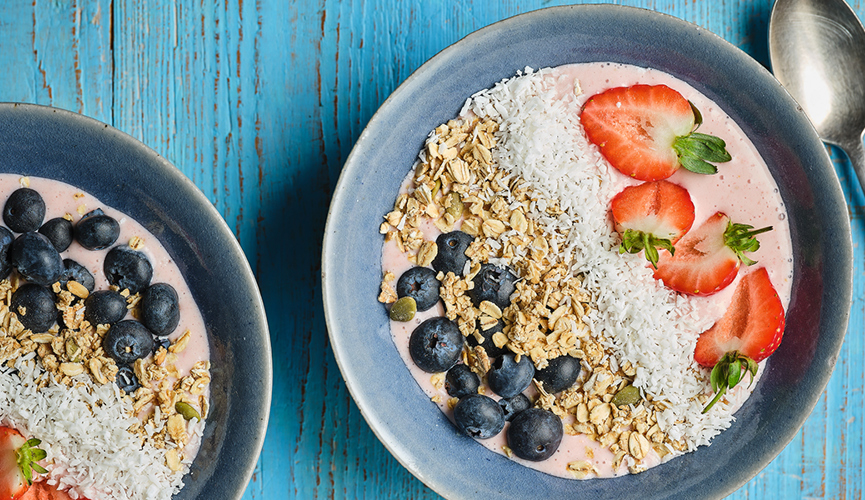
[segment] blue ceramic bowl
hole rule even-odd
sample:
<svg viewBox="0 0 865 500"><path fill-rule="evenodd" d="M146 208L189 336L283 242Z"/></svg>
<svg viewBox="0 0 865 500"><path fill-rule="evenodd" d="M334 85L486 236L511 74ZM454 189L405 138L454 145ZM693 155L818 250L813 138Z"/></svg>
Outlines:
<svg viewBox="0 0 865 500"><path fill-rule="evenodd" d="M174 497L178 499L236 499L242 497L257 460L265 434L269 411L272 379L269 335L262 302L253 274L236 239L207 198L174 166L138 141L106 124L69 112L41 106L20 104L0 104L0 172L56 179L95 195L99 200L131 216L156 236L177 264L202 312L207 330L212 361L211 404L201 449L184 481L187 485Z"/></svg>
<svg viewBox="0 0 865 500"><path fill-rule="evenodd" d="M708 31L675 18L645 10L606 5L549 8L511 18L473 33L429 60L390 96L363 131L344 167L330 208L323 248L323 287L327 322L335 355L353 397L376 435L405 467L444 497L473 499L598 498L627 499L674 498L716 498L729 494L753 477L783 449L806 419L828 381L846 330L852 291L852 246L847 210L837 178L823 146L804 114L768 71L735 47ZM685 81L720 105L744 129L768 164L788 209L795 261L793 289L784 342L768 361L766 371L730 428L715 438L713 443L640 474L605 480L569 481L522 467L459 434L416 385L392 343L385 308L377 302L382 240L377 231L383 215L390 210L400 182L408 172L430 129L456 115L467 97L528 66L537 68L589 61L611 61L658 68Z"/></svg>

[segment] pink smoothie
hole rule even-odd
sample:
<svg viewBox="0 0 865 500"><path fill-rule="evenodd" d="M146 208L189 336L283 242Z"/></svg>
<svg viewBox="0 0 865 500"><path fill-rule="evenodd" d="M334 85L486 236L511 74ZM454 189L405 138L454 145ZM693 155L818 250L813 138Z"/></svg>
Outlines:
<svg viewBox="0 0 865 500"><path fill-rule="evenodd" d="M724 138L733 161L719 165L719 173L712 176L694 174L682 169L667 180L681 185L689 191L696 208L695 228L718 210L724 212L735 222L743 222L757 227L772 226L774 230L759 236L761 248L749 256L759 263L756 267L765 267L786 309L790 297L793 271L792 248L785 207L771 174L756 149L737 124L716 104L685 83L660 71L610 63L591 63L563 66L555 69L553 75L561 99L573 100L580 105L593 95L609 88L639 84L665 84L677 90L696 105L703 115L704 122L698 131ZM569 462L586 460L593 464L599 477L612 477L629 473L625 463L614 470L612 453L584 435L570 436L566 434L557 452L545 462L529 462L513 457L519 463L553 475L568 478L575 477L565 468ZM391 331L397 349L422 389L452 421L454 415L446 403L450 397L443 387L437 389L433 383L433 374L425 373L414 364L408 352L408 343L411 332L427 318L444 315L443 305L439 304L431 310L418 314L408 323L391 322ZM692 299L700 315L713 321L721 317L729 304L738 280L750 270L744 265L736 281L721 292L711 296ZM383 245L382 268L398 277L412 266L392 241ZM750 394L747 382L728 392L727 399L733 409L739 408ZM506 443L506 431L493 438L477 442L501 454ZM619 187L614 192L637 182L611 168L612 178L606 179ZM421 226L425 240L435 240L440 233L432 223ZM648 468L661 463L662 459L653 450L639 465ZM410 172L403 185L404 191L413 177ZM487 387L486 394L498 399ZM668 460L680 453L673 453L663 460Z"/></svg>

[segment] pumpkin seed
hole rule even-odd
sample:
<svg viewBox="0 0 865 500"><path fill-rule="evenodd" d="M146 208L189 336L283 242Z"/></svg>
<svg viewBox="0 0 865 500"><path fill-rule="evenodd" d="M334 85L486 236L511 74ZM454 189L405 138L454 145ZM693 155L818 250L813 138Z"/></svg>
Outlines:
<svg viewBox="0 0 865 500"><path fill-rule="evenodd" d="M77 343L74 338L70 337L65 341L65 348L67 356L72 362L78 362L77 356L80 349Z"/></svg>
<svg viewBox="0 0 865 500"><path fill-rule="evenodd" d="M399 299L392 305L390 312L390 318L395 321L403 322L407 322L413 319L417 309L416 302L414 298L406 296Z"/></svg>
<svg viewBox="0 0 865 500"><path fill-rule="evenodd" d="M612 405L620 406L637 404L641 399L640 392L638 388L629 384L616 393L611 401Z"/></svg>
<svg viewBox="0 0 865 500"><path fill-rule="evenodd" d="M194 418L200 421L201 420L199 412L195 408L189 404L182 401L178 401L175 405L175 409L179 414L183 416L186 421L190 420Z"/></svg>
<svg viewBox="0 0 865 500"><path fill-rule="evenodd" d="M464 208L460 195L455 191L450 193L450 205L446 208L447 213L451 215L455 219L459 219L462 215Z"/></svg>

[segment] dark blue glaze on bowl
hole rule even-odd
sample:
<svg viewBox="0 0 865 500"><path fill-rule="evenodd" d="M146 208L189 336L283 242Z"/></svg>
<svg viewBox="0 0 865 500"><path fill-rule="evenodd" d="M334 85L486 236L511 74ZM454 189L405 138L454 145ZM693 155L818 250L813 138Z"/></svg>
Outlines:
<svg viewBox="0 0 865 500"><path fill-rule="evenodd" d="M75 186L135 219L156 236L177 264L202 312L207 330L212 364L211 403L201 449L184 481L186 485L174 499L236 499L242 496L258 458L268 420L272 379L270 342L263 305L253 274L236 239L207 198L174 166L138 141L106 124L66 111L28 104L0 104L0 172L55 179Z"/></svg>
<svg viewBox="0 0 865 500"><path fill-rule="evenodd" d="M674 498L719 498L736 490L769 463L793 437L812 409L829 379L846 330L852 295L852 246L848 216L840 186L823 145L802 111L765 68L715 34L678 19L646 10L606 5L549 8L505 20L466 37L428 61L390 96L364 130L343 169L330 210L323 248L323 288L327 322L335 355L351 393L375 433L401 463L433 489L448 498L502 498L506 499L589 498L637 499ZM795 262L793 288L784 342L768 361L766 371L729 430L718 435L711 444L640 474L605 480L573 481L553 477L518 465L459 434L414 382L392 343L385 309L376 300L381 277L379 225L430 130L458 113L466 98L527 66L535 68L590 61L610 61L658 68L680 78L719 104L751 138L772 172L788 210Z"/></svg>

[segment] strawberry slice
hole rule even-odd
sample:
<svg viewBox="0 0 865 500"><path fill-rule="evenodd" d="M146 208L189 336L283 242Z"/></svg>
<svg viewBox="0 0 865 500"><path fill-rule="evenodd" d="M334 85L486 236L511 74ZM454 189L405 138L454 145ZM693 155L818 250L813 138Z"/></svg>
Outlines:
<svg viewBox="0 0 865 500"><path fill-rule="evenodd" d="M590 141L599 147L601 153L611 165L624 174L640 180L652 181L668 178L681 166L691 171L702 174L714 174L718 169L709 162L716 163L730 161L731 157L725 148L725 142L718 137L694 132L703 120L699 111L678 92L664 85L635 85L630 87L613 88L590 97L583 107L580 119Z"/></svg>
<svg viewBox="0 0 865 500"><path fill-rule="evenodd" d="M687 191L681 186L662 180L628 187L616 195L611 202L611 209L617 232L623 235L619 253L637 253L644 249L646 258L655 267L659 259L658 248L664 248L673 254L674 250L673 246L691 227L695 217L695 208Z"/></svg>
<svg viewBox="0 0 865 500"><path fill-rule="evenodd" d="M760 248L755 235L771 230L771 226L755 230L750 225L733 223L724 213L717 212L699 227L691 231L675 244L675 254L663 253L659 259L654 277L663 281L666 286L681 293L703 296L714 294L729 285L735 277L742 261L748 266L756 263L745 256L743 252L753 252Z"/></svg>
<svg viewBox="0 0 865 500"><path fill-rule="evenodd" d="M56 486L50 485L43 481L44 482L34 482L28 491L20 500L74 500L66 491L60 490ZM88 500L86 497L78 496L77 500Z"/></svg>
<svg viewBox="0 0 865 500"><path fill-rule="evenodd" d="M46 451L36 448L42 441L34 438L27 440L16 430L6 427L0 427L0 500L15 500L21 498L27 491L32 483L32 472L47 473L47 471L36 462L46 458Z"/></svg>
<svg viewBox="0 0 865 500"><path fill-rule="evenodd" d="M744 276L736 288L730 305L722 318L699 337L696 345L694 357L698 364L713 367L710 378L713 391L717 392L716 396L706 407L703 412L707 411L726 393L727 389L735 387L744 375L744 372L750 373L752 382L757 370L757 363L771 355L779 346L783 336L785 321L785 315L782 303L772 284L765 268L760 268Z"/></svg>

